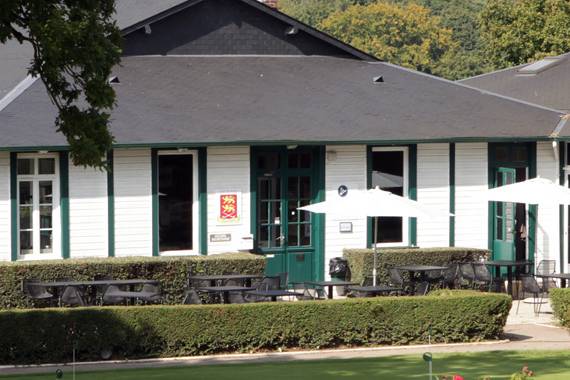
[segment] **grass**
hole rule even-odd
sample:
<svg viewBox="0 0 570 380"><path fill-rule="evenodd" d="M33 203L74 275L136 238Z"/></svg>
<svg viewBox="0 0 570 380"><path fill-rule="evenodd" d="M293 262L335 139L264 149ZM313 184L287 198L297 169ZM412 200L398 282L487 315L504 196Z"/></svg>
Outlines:
<svg viewBox="0 0 570 380"><path fill-rule="evenodd" d="M219 380L288 379L309 379L313 380L336 379L353 380L368 379L427 379L427 367L420 355L360 359L309 361L270 363L235 364L128 370L121 370L77 373L76 380L99 380L103 379L124 380L154 379L159 380L199 380L214 379ZM562 380L570 378L570 351L498 351L466 354L433 354L434 374L461 374L466 380L477 379L487 375L494 379L509 379L511 374L520 370L525 363L536 373L532 379ZM32 380L55 379L54 373L39 375L13 376L0 376L1 380ZM63 379L72 379L71 370L66 368Z"/></svg>

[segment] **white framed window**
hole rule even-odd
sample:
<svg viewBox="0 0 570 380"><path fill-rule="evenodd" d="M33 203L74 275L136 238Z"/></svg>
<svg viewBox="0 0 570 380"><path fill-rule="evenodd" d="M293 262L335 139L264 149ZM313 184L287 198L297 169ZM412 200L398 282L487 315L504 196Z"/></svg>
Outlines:
<svg viewBox="0 0 570 380"><path fill-rule="evenodd" d="M409 186L408 147L373 147L371 161L371 188L378 187L383 190L388 191L400 196L408 197ZM377 241L375 242L377 246L405 246L409 245L408 227L408 218L396 217L380 217L378 220ZM371 232L374 240L374 231Z"/></svg>
<svg viewBox="0 0 570 380"><path fill-rule="evenodd" d="M175 150L166 150L157 152L157 161L158 213L159 249L160 255L186 255L199 253L199 229L198 152L194 150L181 151Z"/></svg>
<svg viewBox="0 0 570 380"><path fill-rule="evenodd" d="M17 211L18 239L18 251L20 259L47 259L60 257L60 214L59 167L57 154L17 154L17 201L18 207Z"/></svg>

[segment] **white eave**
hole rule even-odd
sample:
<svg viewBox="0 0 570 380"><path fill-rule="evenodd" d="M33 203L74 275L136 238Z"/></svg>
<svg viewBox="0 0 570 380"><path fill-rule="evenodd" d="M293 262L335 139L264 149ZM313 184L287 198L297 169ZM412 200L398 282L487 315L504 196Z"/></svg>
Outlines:
<svg viewBox="0 0 570 380"><path fill-rule="evenodd" d="M32 85L39 77L34 77L29 75L17 85L0 100L0 112L5 108L13 101Z"/></svg>

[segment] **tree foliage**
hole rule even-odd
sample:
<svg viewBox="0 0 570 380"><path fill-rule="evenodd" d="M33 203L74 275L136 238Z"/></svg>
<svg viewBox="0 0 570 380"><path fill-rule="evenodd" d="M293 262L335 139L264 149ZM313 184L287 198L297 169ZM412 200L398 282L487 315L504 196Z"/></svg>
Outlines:
<svg viewBox="0 0 570 380"><path fill-rule="evenodd" d="M485 55L493 66L500 68L521 64L550 55L557 55L570 50L570 1L566 0L489 0L481 14L481 34L485 49Z"/></svg>
<svg viewBox="0 0 570 380"><path fill-rule="evenodd" d="M323 29L340 39L383 60L432 74L436 62L451 48L455 48L455 44L451 37L452 31L442 27L439 18L431 15L429 10L416 4L409 4L402 6L389 3L379 2L366 5L352 5L344 11L338 11L332 14L321 23Z"/></svg>
<svg viewBox="0 0 570 380"><path fill-rule="evenodd" d="M76 165L103 167L105 154L111 146L113 138L109 130L109 113L115 104L115 93L108 80L112 69L120 60L120 32L113 17L116 0L0 0L0 44L14 38L21 43L29 43L33 48L34 55L28 73L41 78L52 101L59 111L55 124L58 131L64 134L70 146L71 157Z"/></svg>
<svg viewBox="0 0 570 380"><path fill-rule="evenodd" d="M279 0L279 9L294 18L314 27L319 28L322 21L336 11L344 11L349 7L356 4L364 5L376 1L374 0Z"/></svg>

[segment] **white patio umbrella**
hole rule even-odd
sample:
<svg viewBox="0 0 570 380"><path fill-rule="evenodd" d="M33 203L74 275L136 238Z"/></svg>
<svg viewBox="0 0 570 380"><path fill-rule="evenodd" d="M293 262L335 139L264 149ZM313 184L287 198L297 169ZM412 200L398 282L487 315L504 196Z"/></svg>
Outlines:
<svg viewBox="0 0 570 380"><path fill-rule="evenodd" d="M570 189L559 185L545 178L534 178L528 180L487 190L485 196L487 200L492 201L502 202L521 203L537 205L544 204L551 204L566 205L570 204Z"/></svg>
<svg viewBox="0 0 570 380"><path fill-rule="evenodd" d="M378 188L374 188L363 192L357 192L347 191L344 196L336 195L332 199L298 208L301 210L317 213L323 213L333 217L342 218L387 217L432 217L433 213L416 201L396 195ZM375 243L374 245L373 284L376 287L377 273L376 267L377 263L377 248ZM377 218L374 219L374 242L377 242Z"/></svg>

